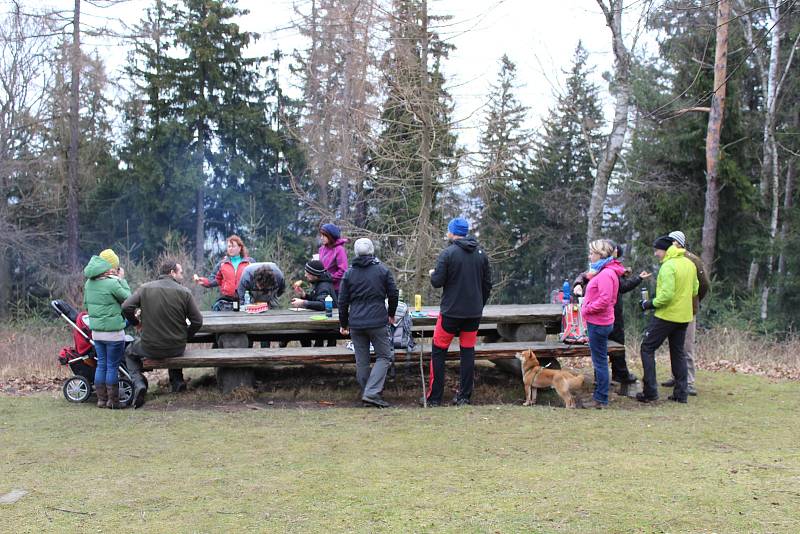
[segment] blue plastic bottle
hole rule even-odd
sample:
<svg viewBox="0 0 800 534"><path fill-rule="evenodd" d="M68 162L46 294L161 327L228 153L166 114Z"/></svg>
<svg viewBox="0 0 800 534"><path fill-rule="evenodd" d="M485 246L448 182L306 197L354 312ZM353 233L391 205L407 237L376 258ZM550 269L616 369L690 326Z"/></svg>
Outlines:
<svg viewBox="0 0 800 534"><path fill-rule="evenodd" d="M563 283L562 289L563 295L563 299L562 301L564 305L569 304L571 296L571 288L568 279L565 279Z"/></svg>
<svg viewBox="0 0 800 534"><path fill-rule="evenodd" d="M328 294L324 300L325 314L328 318L332 317L332 313L333 301L332 297Z"/></svg>

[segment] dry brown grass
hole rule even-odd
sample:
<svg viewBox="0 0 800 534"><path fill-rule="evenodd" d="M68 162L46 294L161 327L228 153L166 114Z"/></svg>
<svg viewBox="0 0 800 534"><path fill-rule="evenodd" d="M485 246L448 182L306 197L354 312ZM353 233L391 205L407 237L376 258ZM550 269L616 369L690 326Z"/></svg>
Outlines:
<svg viewBox="0 0 800 534"><path fill-rule="evenodd" d="M796 335L780 341L740 330L724 328L707 330L698 330L696 337L695 358L697 368L705 370L721 370L766 376L770 378L800 380L800 336ZM639 365L639 339L629 338L626 346L629 362ZM659 361L668 362L668 343L664 344L657 354Z"/></svg>
<svg viewBox="0 0 800 534"><path fill-rule="evenodd" d="M64 378L72 374L69 369L60 365L57 359L61 348L72 344L71 330L67 324L60 320L49 322L44 321L4 324L0 323L0 382L17 377Z"/></svg>

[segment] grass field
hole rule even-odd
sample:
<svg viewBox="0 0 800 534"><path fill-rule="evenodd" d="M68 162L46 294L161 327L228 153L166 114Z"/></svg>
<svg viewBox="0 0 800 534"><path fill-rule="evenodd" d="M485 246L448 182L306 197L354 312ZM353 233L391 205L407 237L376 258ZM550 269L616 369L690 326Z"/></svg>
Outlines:
<svg viewBox="0 0 800 534"><path fill-rule="evenodd" d="M629 399L617 399L609 411L575 410L502 404L440 409L277 408L262 402L250 404L228 400L175 403L173 395L160 395L140 410L115 412L66 403L58 392L21 397L0 396L0 495L17 488L30 492L14 504L0 505L0 531L15 532L605 532L800 532L800 384L731 373L700 373L701 395L683 406L668 402L644 407Z"/></svg>

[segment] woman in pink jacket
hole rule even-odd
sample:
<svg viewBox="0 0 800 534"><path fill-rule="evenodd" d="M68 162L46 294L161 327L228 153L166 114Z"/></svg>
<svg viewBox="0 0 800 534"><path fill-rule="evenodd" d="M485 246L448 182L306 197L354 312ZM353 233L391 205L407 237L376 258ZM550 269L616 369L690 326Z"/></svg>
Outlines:
<svg viewBox="0 0 800 534"><path fill-rule="evenodd" d="M319 250L319 259L330 274L333 281L334 290L338 293L341 281L348 268L348 260L346 251L344 246L349 240L341 237L341 231L336 225L328 223L320 226L320 233L322 241L322 245Z"/></svg>
<svg viewBox="0 0 800 534"><path fill-rule="evenodd" d="M608 405L609 382L608 347L608 337L613 330L614 318L614 308L618 295L619 279L625 268L613 257L614 245L608 240L595 240L590 243L589 248L590 269L588 274L591 278L586 288L582 308L583 317L587 324L590 350L595 374L595 390L593 396L592 407L600 409Z"/></svg>

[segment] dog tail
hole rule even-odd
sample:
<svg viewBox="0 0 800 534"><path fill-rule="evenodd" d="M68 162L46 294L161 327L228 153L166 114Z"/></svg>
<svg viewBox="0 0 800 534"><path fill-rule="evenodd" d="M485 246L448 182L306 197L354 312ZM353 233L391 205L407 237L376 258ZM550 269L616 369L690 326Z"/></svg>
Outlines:
<svg viewBox="0 0 800 534"><path fill-rule="evenodd" d="M579 388L583 385L584 381L584 377L581 373L568 379L568 384L570 389L575 389Z"/></svg>

